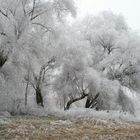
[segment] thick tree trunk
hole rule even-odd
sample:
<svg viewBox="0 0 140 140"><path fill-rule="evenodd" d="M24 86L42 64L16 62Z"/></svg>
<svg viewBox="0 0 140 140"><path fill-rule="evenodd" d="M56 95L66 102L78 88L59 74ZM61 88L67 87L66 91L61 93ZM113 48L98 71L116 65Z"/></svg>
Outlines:
<svg viewBox="0 0 140 140"><path fill-rule="evenodd" d="M75 102L76 102L83 99L89 95L87 94L83 94L81 97L69 100L67 103L66 108L65 106L64 110L69 110L71 105Z"/></svg>
<svg viewBox="0 0 140 140"><path fill-rule="evenodd" d="M36 90L36 100L37 104L42 106L43 107L44 107L43 103L43 99L40 87L37 87Z"/></svg>

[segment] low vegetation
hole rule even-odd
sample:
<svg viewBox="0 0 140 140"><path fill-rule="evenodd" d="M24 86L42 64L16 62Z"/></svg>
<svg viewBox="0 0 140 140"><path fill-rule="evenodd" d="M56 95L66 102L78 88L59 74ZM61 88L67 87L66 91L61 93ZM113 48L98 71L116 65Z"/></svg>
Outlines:
<svg viewBox="0 0 140 140"><path fill-rule="evenodd" d="M0 126L0 138L6 140L13 139L26 140L24 139L30 140L34 139L41 140L47 139L51 140L55 140L59 139L63 140L67 139L72 140L70 139L77 140L90 140L88 139L102 140L106 139L117 140L123 139L124 140L139 140L140 138L140 127L139 123L130 122L126 122L111 120L90 119L90 120L85 118L69 120L65 118L61 117L52 116L44 117L23 116L22 116L17 116L11 118L9 123L4 125Z"/></svg>

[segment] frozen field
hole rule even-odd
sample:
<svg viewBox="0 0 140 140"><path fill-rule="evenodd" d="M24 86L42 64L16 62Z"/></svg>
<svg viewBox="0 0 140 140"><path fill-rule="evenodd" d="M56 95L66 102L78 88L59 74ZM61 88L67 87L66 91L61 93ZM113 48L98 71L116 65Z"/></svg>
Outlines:
<svg viewBox="0 0 140 140"><path fill-rule="evenodd" d="M0 120L0 140L139 140L140 138L140 123L135 121L134 123L133 118L133 117L129 120L125 119L125 115L123 116L116 116L116 119L112 119L111 116L113 115L108 115L104 113L104 117L106 116L105 120L100 117L98 117L98 115L102 115L98 113L95 117L90 114L90 117L87 117L87 114L83 115L84 113L76 117L74 117L75 115L74 111L70 111L62 115L59 114L57 117L53 115L49 115L45 117L27 116L19 116L7 118L1 117Z"/></svg>

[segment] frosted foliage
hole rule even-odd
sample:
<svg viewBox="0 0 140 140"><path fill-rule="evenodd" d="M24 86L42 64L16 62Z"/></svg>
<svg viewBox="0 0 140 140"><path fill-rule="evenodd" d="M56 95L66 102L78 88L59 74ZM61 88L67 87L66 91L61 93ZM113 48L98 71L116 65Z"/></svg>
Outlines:
<svg viewBox="0 0 140 140"><path fill-rule="evenodd" d="M74 1L68 0L62 0L62 1L65 5L67 8L68 9L70 10L73 16L76 16L76 13L74 5Z"/></svg>
<svg viewBox="0 0 140 140"><path fill-rule="evenodd" d="M136 92L136 98L140 87L140 65L140 39L139 35L131 30L127 25L122 15L116 15L109 11L103 12L97 16L90 16L86 17L81 21L76 21L76 23L69 24L66 20L69 15L76 16L76 7L73 0L68 0L0 0L0 110L6 110L14 114L20 114L35 111L38 115L40 111L46 113L46 111L51 112L56 109L60 110L61 109L68 110L75 107L90 108L95 111L108 110L106 111L114 110L126 112L135 113L134 99L124 89L124 87Z"/></svg>
<svg viewBox="0 0 140 140"><path fill-rule="evenodd" d="M117 110L118 108L117 104L118 106L117 100L119 88L119 83L117 81L113 82L106 79L103 79L101 82L99 91L100 91L99 103L99 107L100 105L103 110L104 110L108 109L106 110Z"/></svg>
<svg viewBox="0 0 140 140"><path fill-rule="evenodd" d="M104 11L106 12L103 12L101 16L102 20L104 20L106 25L108 24L109 25L107 26L112 25L112 27L116 29L117 31L121 31L126 30L128 29L127 25L123 16L119 15L117 15L117 16L112 13L108 11Z"/></svg>
<svg viewBox="0 0 140 140"><path fill-rule="evenodd" d="M94 68L98 70L103 72L109 79L114 80L118 80L121 84L121 85L129 87L135 89L135 90L140 88L138 86L136 77L139 76L139 57L140 56L136 55L140 53L139 45L140 43L139 35L131 30L130 29L127 25L124 18L120 15L116 15L109 11L106 11L94 17L88 17L83 20L83 24L81 25L81 29L79 29L83 35L86 41L88 41L92 49L92 56Z"/></svg>
<svg viewBox="0 0 140 140"><path fill-rule="evenodd" d="M52 43L54 38L50 38L50 36L55 36L55 31L57 24L60 24L58 20L58 12L63 15L61 18L71 12L75 14L74 6L72 1L61 1L61 5L64 5L62 10L60 6L56 10L54 6L55 1L48 1L44 2L39 0L0 0L0 56L3 61L1 65L0 72L0 82L2 83L0 86L1 96L0 103L4 106L1 106L0 111L5 109L11 112L18 113L23 109L25 97L25 93L28 92L28 96L34 97L34 89L32 86L33 79L39 74L40 69L48 60L54 56L54 53L50 53L53 49L50 44ZM35 100L30 101L35 102ZM6 104L9 102L9 105ZM31 104L35 103L28 103ZM49 75L48 78L49 80ZM26 90L27 87L27 92Z"/></svg>
<svg viewBox="0 0 140 140"><path fill-rule="evenodd" d="M94 97L97 93L98 91L99 93L101 79L99 78L101 78L98 72L93 69L89 68L88 68L86 72L86 78L85 78L88 85L89 90L89 94L92 94L90 96Z"/></svg>
<svg viewBox="0 0 140 140"><path fill-rule="evenodd" d="M124 92L122 88L120 91L119 89L119 94L118 101L121 106L122 106L122 110L124 111L128 111L133 114L134 114L135 110L133 102L132 103L130 97L128 97Z"/></svg>

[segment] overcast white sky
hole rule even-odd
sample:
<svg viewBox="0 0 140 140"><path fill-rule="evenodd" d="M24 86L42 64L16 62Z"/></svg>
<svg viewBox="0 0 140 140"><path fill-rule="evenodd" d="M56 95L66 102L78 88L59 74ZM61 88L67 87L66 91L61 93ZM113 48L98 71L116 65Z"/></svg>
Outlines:
<svg viewBox="0 0 140 140"><path fill-rule="evenodd" d="M122 14L125 18L126 19L129 26L135 30L139 32L140 32L140 0L76 0L76 4L78 7L78 17L83 17L87 15L87 14L91 14L95 15L101 12L106 10L110 10L114 12L115 13Z"/></svg>

